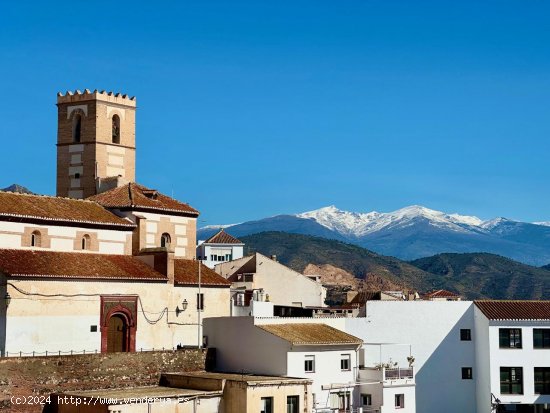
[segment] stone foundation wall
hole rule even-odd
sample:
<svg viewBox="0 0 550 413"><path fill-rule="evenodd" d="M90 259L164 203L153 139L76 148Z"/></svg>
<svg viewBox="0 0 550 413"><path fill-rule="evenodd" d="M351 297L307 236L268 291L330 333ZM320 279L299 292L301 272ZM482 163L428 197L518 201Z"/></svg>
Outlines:
<svg viewBox="0 0 550 413"><path fill-rule="evenodd" d="M53 392L62 392L76 390L85 390L155 385L159 383L160 374L164 372L192 371L205 370L207 352L199 350L179 350L171 351L99 354L65 356L0 358L0 411L32 413L47 412L47 406L33 403L27 404L16 404L13 398L28 399L32 396L36 396L36 402L42 396L46 397Z"/></svg>

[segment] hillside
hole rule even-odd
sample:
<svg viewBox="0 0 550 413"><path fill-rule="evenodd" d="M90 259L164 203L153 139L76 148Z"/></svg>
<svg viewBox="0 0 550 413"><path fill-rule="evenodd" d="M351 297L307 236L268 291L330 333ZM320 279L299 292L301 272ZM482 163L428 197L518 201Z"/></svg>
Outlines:
<svg viewBox="0 0 550 413"><path fill-rule="evenodd" d="M498 255L483 253L467 253L463 254L445 253L409 262L421 269L440 276L443 285L452 285L455 290L471 298L488 297L498 299L548 299L550 295L550 270L529 266Z"/></svg>
<svg viewBox="0 0 550 413"><path fill-rule="evenodd" d="M458 292L468 299L483 298L508 299L537 299L550 297L550 271L520 263L504 257L486 253L442 254L409 262L405 262L395 258L380 255L363 248L338 241L298 234L290 234L282 232L265 232L240 238L246 245L249 253L256 251L266 255L277 255L279 261L300 272L317 273L323 276L323 281L330 284L330 275L334 280L351 285L344 272L352 274L360 280L366 280L364 287L368 289L384 288L398 286L413 288L422 292L440 288Z"/></svg>
<svg viewBox="0 0 550 413"><path fill-rule="evenodd" d="M382 256L360 247L338 241L298 234L292 234L281 232L265 232L239 238L245 243L249 253L257 251L265 255L277 255L277 259L282 263L300 272L304 272L308 265L323 266L329 265L350 273L362 280L372 280L378 284L407 287L424 290L431 290L433 286L438 287L438 276L426 272L410 264L392 257ZM312 272L309 266L308 273Z"/></svg>

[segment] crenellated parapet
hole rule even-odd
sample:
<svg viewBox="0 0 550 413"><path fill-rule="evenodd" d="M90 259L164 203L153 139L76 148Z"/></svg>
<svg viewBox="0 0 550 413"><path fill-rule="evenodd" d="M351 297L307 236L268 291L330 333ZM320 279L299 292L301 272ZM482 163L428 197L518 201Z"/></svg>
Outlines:
<svg viewBox="0 0 550 413"><path fill-rule="evenodd" d="M136 107L136 97L125 94L102 90L103 91L85 89L82 91L78 90L72 91L67 91L65 94L61 92L57 92L57 104L75 103L92 100L97 100L125 106Z"/></svg>

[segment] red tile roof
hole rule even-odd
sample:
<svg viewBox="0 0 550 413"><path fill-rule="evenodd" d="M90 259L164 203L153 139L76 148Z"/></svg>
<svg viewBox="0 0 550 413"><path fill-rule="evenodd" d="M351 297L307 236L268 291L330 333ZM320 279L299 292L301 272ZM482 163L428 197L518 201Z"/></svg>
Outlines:
<svg viewBox="0 0 550 413"><path fill-rule="evenodd" d="M100 254L79 252L65 252L9 249L0 249L0 271L9 276L26 276L76 278L107 279L154 280L167 280L164 275L156 271L151 267L133 256Z"/></svg>
<svg viewBox="0 0 550 413"><path fill-rule="evenodd" d="M511 300L478 300L473 302L489 320L550 320L550 301L545 301Z"/></svg>
<svg viewBox="0 0 550 413"><path fill-rule="evenodd" d="M425 294L424 293L424 298L458 298L461 296L457 294L446 290L437 290L435 291L429 292Z"/></svg>
<svg viewBox="0 0 550 413"><path fill-rule="evenodd" d="M199 212L187 204L176 200L158 192L154 189L150 189L136 183L130 183L93 196L87 199L97 202L106 208L127 209L149 211L167 212L191 216L198 216Z"/></svg>
<svg viewBox="0 0 550 413"><path fill-rule="evenodd" d="M24 194L0 191L0 220L43 221L62 223L67 223L90 224L104 226L111 226L131 229L135 227L133 223L126 219L118 217L97 203L86 200L80 200L67 198L47 196Z"/></svg>
<svg viewBox="0 0 550 413"><path fill-rule="evenodd" d="M174 276L176 285L198 285L198 269L199 261L180 259L176 259L174 262ZM230 286L232 283L208 267L201 263L201 285L220 286Z"/></svg>
<svg viewBox="0 0 550 413"><path fill-rule="evenodd" d="M220 231L205 241L205 243L220 244L243 244L243 242L224 231L224 229L221 229Z"/></svg>

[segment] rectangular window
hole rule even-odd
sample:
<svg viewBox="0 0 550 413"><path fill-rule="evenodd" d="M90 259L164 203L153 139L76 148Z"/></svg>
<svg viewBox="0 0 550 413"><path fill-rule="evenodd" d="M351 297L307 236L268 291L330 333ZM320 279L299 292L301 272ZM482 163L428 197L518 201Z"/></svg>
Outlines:
<svg viewBox="0 0 550 413"><path fill-rule="evenodd" d="M470 367L462 367L462 379L464 380L468 380L473 378L472 368Z"/></svg>
<svg viewBox="0 0 550 413"><path fill-rule="evenodd" d="M210 259L211 261L215 261L215 255L210 255Z"/></svg>
<svg viewBox="0 0 550 413"><path fill-rule="evenodd" d="M262 397L261 400L260 413L273 413L273 397Z"/></svg>
<svg viewBox="0 0 550 413"><path fill-rule="evenodd" d="M197 292L197 310L204 310L204 294L202 293L198 294Z"/></svg>
<svg viewBox="0 0 550 413"><path fill-rule="evenodd" d="M304 369L306 373L311 373L315 371L315 356L311 355L307 355L305 356Z"/></svg>
<svg viewBox="0 0 550 413"><path fill-rule="evenodd" d="M461 329L460 332L460 340L463 341L471 341L471 330L469 329Z"/></svg>
<svg viewBox="0 0 550 413"><path fill-rule="evenodd" d="M550 394L550 367L534 367L535 393L538 394L543 394L547 395Z"/></svg>
<svg viewBox="0 0 550 413"><path fill-rule="evenodd" d="M287 396L287 413L299 413L299 396Z"/></svg>
<svg viewBox="0 0 550 413"><path fill-rule="evenodd" d="M362 406L372 406L372 395L370 394L361 394L361 402Z"/></svg>
<svg viewBox="0 0 550 413"><path fill-rule="evenodd" d="M395 408L403 408L405 407L405 403L404 398L405 400L404 394L396 394L395 397Z"/></svg>
<svg viewBox="0 0 550 413"><path fill-rule="evenodd" d="M348 354L342 354L341 357L341 370L343 371L347 371L351 370L351 356Z"/></svg>
<svg viewBox="0 0 550 413"><path fill-rule="evenodd" d="M500 384L501 394L523 394L523 371L522 367L500 367Z"/></svg>
<svg viewBox="0 0 550 413"><path fill-rule="evenodd" d="M537 349L550 348L550 329L533 329L533 347Z"/></svg>
<svg viewBox="0 0 550 413"><path fill-rule="evenodd" d="M509 348L522 349L522 336L521 329L508 329L500 328L499 331L499 344L500 348Z"/></svg>

